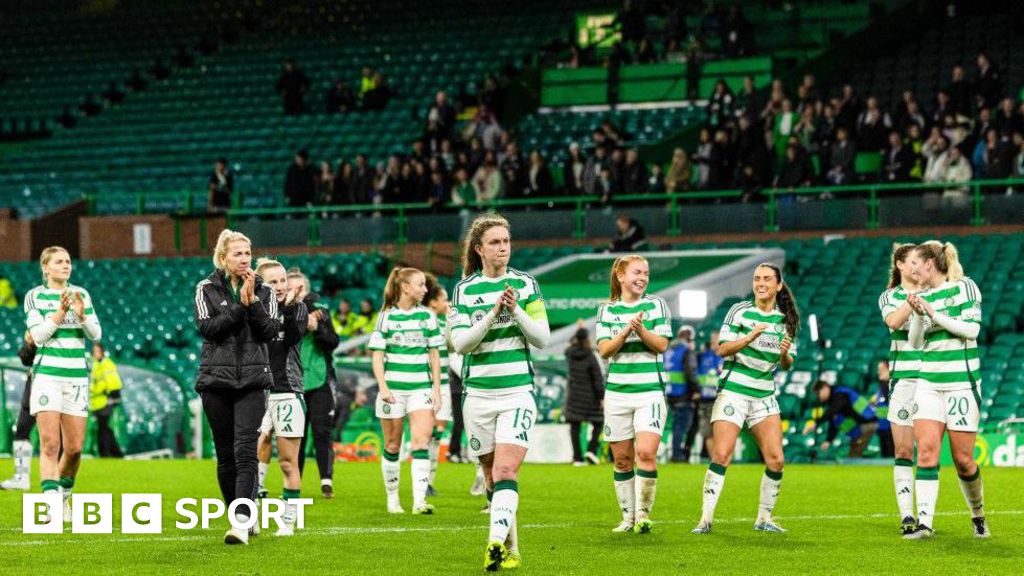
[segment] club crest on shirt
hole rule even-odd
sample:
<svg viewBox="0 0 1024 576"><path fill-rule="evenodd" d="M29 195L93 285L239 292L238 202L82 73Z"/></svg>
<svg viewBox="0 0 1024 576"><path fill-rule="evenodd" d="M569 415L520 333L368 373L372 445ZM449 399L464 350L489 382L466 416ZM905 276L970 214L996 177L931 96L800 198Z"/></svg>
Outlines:
<svg viewBox="0 0 1024 576"><path fill-rule="evenodd" d="M483 319L486 314L483 310L477 310L472 313L471 319L473 324L479 323Z"/></svg>
<svg viewBox="0 0 1024 576"><path fill-rule="evenodd" d="M428 324L426 320L421 320L419 323L419 327L422 329L426 329L428 326Z"/></svg>
<svg viewBox="0 0 1024 576"><path fill-rule="evenodd" d="M950 297L944 300L944 305L945 307L949 307L953 306L954 302L954 298Z"/></svg>

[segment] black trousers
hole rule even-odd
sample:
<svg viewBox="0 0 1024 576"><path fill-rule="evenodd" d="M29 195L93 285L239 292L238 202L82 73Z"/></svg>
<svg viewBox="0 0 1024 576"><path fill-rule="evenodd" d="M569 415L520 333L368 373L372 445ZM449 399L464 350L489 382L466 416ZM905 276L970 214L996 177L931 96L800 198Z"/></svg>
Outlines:
<svg viewBox="0 0 1024 576"><path fill-rule="evenodd" d="M97 441L99 456L106 457L121 458L123 455L120 449L113 431L110 425L110 421L114 407L109 405L95 413L97 420Z"/></svg>
<svg viewBox="0 0 1024 576"><path fill-rule="evenodd" d="M30 400L32 379L28 377L22 397L13 440L18 441L26 441L30 439L31 430L35 425L36 421L35 417L30 414Z"/></svg>
<svg viewBox="0 0 1024 576"><path fill-rule="evenodd" d="M570 422L570 433L573 449L573 462L583 462L583 454L581 448L579 439L583 422L577 421L575 422ZM603 425L603 421L590 421L592 430L589 441L587 445L587 452L597 453L599 444L599 437L601 433Z"/></svg>
<svg viewBox="0 0 1024 576"><path fill-rule="evenodd" d="M456 373L449 371L449 381L451 393L452 411L452 429L449 444L448 454L461 457L462 439L464 427L462 401L463 399L463 389L460 377Z"/></svg>
<svg viewBox="0 0 1024 576"><path fill-rule="evenodd" d="M224 501L229 506L235 499L246 498L255 500L257 495L257 445L259 430L266 409L267 391L260 389L247 390L227 390L205 391L200 394L205 414L210 424L216 451L218 480Z"/></svg>
<svg viewBox="0 0 1024 576"><path fill-rule="evenodd" d="M307 410L307 418L312 428L312 433L318 468L321 480L332 479L335 455L331 435L334 423L335 399L334 394L330 385L325 385L318 388L304 393ZM304 468L307 440L308 436L304 434L301 441L299 455L299 463L300 477Z"/></svg>

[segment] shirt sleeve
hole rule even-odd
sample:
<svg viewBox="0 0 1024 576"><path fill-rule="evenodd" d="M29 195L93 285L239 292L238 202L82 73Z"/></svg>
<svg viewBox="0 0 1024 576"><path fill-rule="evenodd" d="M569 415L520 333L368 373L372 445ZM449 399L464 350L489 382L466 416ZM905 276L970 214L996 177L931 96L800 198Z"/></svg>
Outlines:
<svg viewBox="0 0 1024 576"><path fill-rule="evenodd" d="M521 306L530 318L535 321L547 319L546 310L543 297L538 284L531 275L528 279L533 288L532 292Z"/></svg>
<svg viewBox="0 0 1024 576"><path fill-rule="evenodd" d="M659 312L659 317L654 319L654 323L651 331L656 335L671 339L672 335L671 319L666 302L661 298L656 299Z"/></svg>
<svg viewBox="0 0 1024 576"><path fill-rule="evenodd" d="M368 343L368 350L384 351L386 347L387 334L385 332L384 327L386 324L387 313L379 313L377 321L374 329L370 335L370 339Z"/></svg>
<svg viewBox="0 0 1024 576"><path fill-rule="evenodd" d="M899 308L892 297L891 291L887 290L880 295L878 303L882 318L885 319Z"/></svg>
<svg viewBox="0 0 1024 576"><path fill-rule="evenodd" d="M102 334L101 328L90 294L84 289L80 289L83 300L85 320L82 323L82 327L89 339L95 342L100 341Z"/></svg>
<svg viewBox="0 0 1024 576"><path fill-rule="evenodd" d="M613 338L612 337L610 324L605 321L605 312L607 305L602 305L599 309L599 313L597 319L595 333L596 338L595 342L599 342Z"/></svg>
<svg viewBox="0 0 1024 576"><path fill-rule="evenodd" d="M739 338L740 332L736 317L739 310L739 303L731 307L720 330L719 335L719 343L733 342Z"/></svg>
<svg viewBox="0 0 1024 576"><path fill-rule="evenodd" d="M965 278L962 282L962 288L964 291L967 299L963 305L960 315L960 320L965 322L982 323L982 312L981 308L982 296L975 282L969 278Z"/></svg>
<svg viewBox="0 0 1024 576"><path fill-rule="evenodd" d="M457 286L454 291L451 308L448 317L448 327L453 339L460 332L471 327L470 308L465 305L461 286Z"/></svg>
<svg viewBox="0 0 1024 576"><path fill-rule="evenodd" d="M431 348L442 348L446 346L444 334L441 331L437 317L434 312L430 312L426 332L428 347Z"/></svg>

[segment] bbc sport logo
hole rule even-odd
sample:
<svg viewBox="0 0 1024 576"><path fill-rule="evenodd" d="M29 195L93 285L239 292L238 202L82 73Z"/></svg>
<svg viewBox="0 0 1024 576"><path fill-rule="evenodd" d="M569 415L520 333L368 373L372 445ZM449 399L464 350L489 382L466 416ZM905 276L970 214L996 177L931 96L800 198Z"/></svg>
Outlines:
<svg viewBox="0 0 1024 576"><path fill-rule="evenodd" d="M220 499L204 498L185 498L176 501L175 510L179 518L173 525L177 530L208 529L211 521L226 516L234 528L248 530L260 519L262 529L270 529L272 520L279 529L284 523L285 500L262 498L258 504L249 499L237 499L227 506ZM114 506L113 494L98 494L76 493L71 500L71 534L113 534ZM120 533L125 534L163 534L163 496L159 494L141 494L121 494L121 520ZM23 494L23 516L22 533L27 534L60 534L64 532L63 509L63 496L59 493ZM288 499L296 508L295 528L304 528L304 507L313 504L312 498ZM258 509L259 515L253 514Z"/></svg>

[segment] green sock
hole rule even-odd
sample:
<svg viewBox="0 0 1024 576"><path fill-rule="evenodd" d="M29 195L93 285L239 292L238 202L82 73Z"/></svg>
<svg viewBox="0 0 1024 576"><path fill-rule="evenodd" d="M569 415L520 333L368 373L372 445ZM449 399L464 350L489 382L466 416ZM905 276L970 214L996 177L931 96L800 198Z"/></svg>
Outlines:
<svg viewBox="0 0 1024 576"><path fill-rule="evenodd" d="M60 489L60 485L59 481L55 480L41 480L41 486L42 492L58 492Z"/></svg>
<svg viewBox="0 0 1024 576"><path fill-rule="evenodd" d="M292 499L296 499L300 497L300 489L291 489L285 488L283 491L283 499L286 500Z"/></svg>
<svg viewBox="0 0 1024 576"><path fill-rule="evenodd" d="M75 483L75 478L71 477L61 476L59 482L59 484L64 494L71 494L73 490Z"/></svg>

